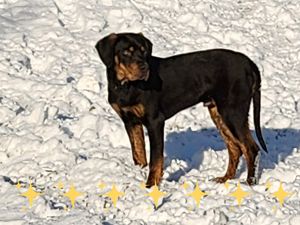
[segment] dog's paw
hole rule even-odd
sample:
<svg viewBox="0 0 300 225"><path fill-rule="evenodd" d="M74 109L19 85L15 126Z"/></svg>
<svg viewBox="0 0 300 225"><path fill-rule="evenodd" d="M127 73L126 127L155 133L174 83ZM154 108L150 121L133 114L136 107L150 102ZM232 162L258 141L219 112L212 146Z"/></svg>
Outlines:
<svg viewBox="0 0 300 225"><path fill-rule="evenodd" d="M224 183L231 178L227 177L229 176L224 176L222 177L217 177L210 180L217 183Z"/></svg>
<svg viewBox="0 0 300 225"><path fill-rule="evenodd" d="M161 180L161 178L155 178L157 179L153 178L148 178L147 182L146 183L146 188L151 188L153 186L157 185L158 186Z"/></svg>
<svg viewBox="0 0 300 225"><path fill-rule="evenodd" d="M158 185L153 179L149 179L149 177L146 183L146 188L151 188L153 186Z"/></svg>
<svg viewBox="0 0 300 225"><path fill-rule="evenodd" d="M258 179L255 177L249 177L251 178L247 178L247 184L250 186L258 184Z"/></svg>
<svg viewBox="0 0 300 225"><path fill-rule="evenodd" d="M155 171L156 172L151 172L151 170L148 178L148 179L146 183L146 188L151 188L151 187L156 185L158 186L160 182L162 177L162 173L159 173Z"/></svg>

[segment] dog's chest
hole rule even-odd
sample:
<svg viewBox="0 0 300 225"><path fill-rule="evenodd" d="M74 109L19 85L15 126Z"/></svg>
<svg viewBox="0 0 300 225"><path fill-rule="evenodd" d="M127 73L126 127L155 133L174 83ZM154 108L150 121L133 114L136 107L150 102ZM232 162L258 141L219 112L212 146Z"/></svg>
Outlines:
<svg viewBox="0 0 300 225"><path fill-rule="evenodd" d="M131 113L137 117L139 118L143 118L145 114L145 107L140 103L135 105L123 107L122 106L121 110L126 113Z"/></svg>
<svg viewBox="0 0 300 225"><path fill-rule="evenodd" d="M139 101L138 94L135 90L127 86L123 86L119 87L115 86L112 90L110 88L109 93L109 101L111 105L114 109L119 115L133 115L139 118L143 118L145 114L145 109L144 104L143 104Z"/></svg>
<svg viewBox="0 0 300 225"><path fill-rule="evenodd" d="M108 99L109 97L109 102L117 103L120 107L124 107L128 106L135 105L136 101L137 95L133 89L129 86L125 84L123 85L110 85L109 88Z"/></svg>
<svg viewBox="0 0 300 225"><path fill-rule="evenodd" d="M144 105L139 103L139 104L128 106L124 106L122 107L116 103L112 103L111 105L113 109L117 112L117 114L121 117L125 115L126 116L131 116L133 115L138 118L142 119L145 115L145 109Z"/></svg>

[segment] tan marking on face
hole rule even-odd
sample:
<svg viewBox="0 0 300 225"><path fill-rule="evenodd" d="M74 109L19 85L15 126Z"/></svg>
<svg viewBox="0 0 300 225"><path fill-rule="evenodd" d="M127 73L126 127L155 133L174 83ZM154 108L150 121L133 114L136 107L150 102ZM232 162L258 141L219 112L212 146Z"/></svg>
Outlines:
<svg viewBox="0 0 300 225"><path fill-rule="evenodd" d="M130 52L134 52L134 47L132 45L129 49Z"/></svg>
<svg viewBox="0 0 300 225"><path fill-rule="evenodd" d="M145 47L143 46L140 47L140 48L143 53L145 51Z"/></svg>
<svg viewBox="0 0 300 225"><path fill-rule="evenodd" d="M121 81L126 79L124 78L126 77L125 74L126 71L123 70L124 66L121 66L120 63L119 59L117 55L115 55L115 69L117 77L117 79Z"/></svg>
<svg viewBox="0 0 300 225"><path fill-rule="evenodd" d="M115 57L115 70L117 75L117 79L121 81L130 81L139 80L141 72L137 63L132 63L128 65L124 65L123 63L120 63L120 61L117 55Z"/></svg>
<svg viewBox="0 0 300 225"><path fill-rule="evenodd" d="M141 72L137 63L131 63L127 68L129 72L130 75L132 75L128 77L130 81L131 80L136 80L140 79L140 76Z"/></svg>

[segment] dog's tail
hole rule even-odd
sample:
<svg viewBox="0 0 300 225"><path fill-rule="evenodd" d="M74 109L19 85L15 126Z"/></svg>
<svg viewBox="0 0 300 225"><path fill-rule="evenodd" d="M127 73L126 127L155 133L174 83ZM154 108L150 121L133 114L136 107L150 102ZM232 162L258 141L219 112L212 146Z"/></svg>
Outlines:
<svg viewBox="0 0 300 225"><path fill-rule="evenodd" d="M254 90L253 101L254 119L254 123L256 135L261 146L265 152L268 152L267 148L262 135L260 124L260 118L261 100L261 96L260 85L261 81L260 74L259 70L255 64L253 62L252 68L254 73L255 81Z"/></svg>

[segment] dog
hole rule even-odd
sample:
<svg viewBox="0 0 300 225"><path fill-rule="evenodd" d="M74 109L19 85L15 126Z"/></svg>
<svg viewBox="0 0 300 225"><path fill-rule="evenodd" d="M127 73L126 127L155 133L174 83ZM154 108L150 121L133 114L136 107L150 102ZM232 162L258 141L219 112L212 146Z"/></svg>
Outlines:
<svg viewBox="0 0 300 225"><path fill-rule="evenodd" d="M210 115L226 144L229 154L229 161L227 170L224 176L212 179L216 182L222 183L235 177L236 171L240 156L244 155L248 168L247 183L251 185L257 183L257 171L260 149L251 135L248 124L248 116L251 100L253 100L255 132L261 146L267 153L267 148L263 138L260 126L261 88L261 79L259 70L255 63L242 53L224 49L215 49L195 52L163 58L152 56L152 42L141 33L113 33L98 41L95 47L102 61L106 66L108 85L108 102L123 121L131 144L133 159L134 163L142 167L147 167L144 137L143 124L148 132L150 144L150 153L149 174L146 185L148 187L159 184L163 174L164 125L166 120L182 110L201 102L208 108Z"/></svg>

